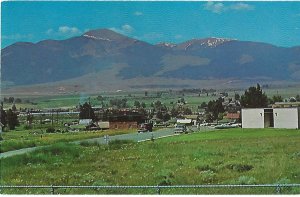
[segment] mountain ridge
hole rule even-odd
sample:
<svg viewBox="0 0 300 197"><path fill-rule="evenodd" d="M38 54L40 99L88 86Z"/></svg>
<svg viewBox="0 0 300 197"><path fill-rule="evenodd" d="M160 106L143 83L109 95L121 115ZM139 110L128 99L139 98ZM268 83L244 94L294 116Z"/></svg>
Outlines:
<svg viewBox="0 0 300 197"><path fill-rule="evenodd" d="M240 41L235 39L210 37L211 38L193 39L178 43L170 43L164 42L156 44L152 44L123 35L108 29L98 29L86 32L79 36L73 37L63 40L43 40L35 43L25 42L18 42L6 47L1 50L2 70L2 81L12 82L16 85L25 85L64 81L91 73L100 73L108 69L117 70L114 74L120 81L128 79L138 79L139 77L154 78L160 77L163 84L163 78L190 80L223 79L232 78L238 80L257 77L272 80L300 81L300 46L290 47L280 47L267 43L248 41Z"/></svg>

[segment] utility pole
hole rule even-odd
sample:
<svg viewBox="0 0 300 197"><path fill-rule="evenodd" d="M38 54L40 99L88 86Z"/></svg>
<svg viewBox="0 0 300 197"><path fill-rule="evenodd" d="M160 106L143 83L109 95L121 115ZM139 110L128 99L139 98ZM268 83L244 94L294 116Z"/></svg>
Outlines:
<svg viewBox="0 0 300 197"><path fill-rule="evenodd" d="M57 121L56 121L58 125L58 110L57 112L57 117L56 115Z"/></svg>
<svg viewBox="0 0 300 197"><path fill-rule="evenodd" d="M53 128L53 109L51 109L51 113L52 121L51 119L52 126Z"/></svg>
<svg viewBox="0 0 300 197"><path fill-rule="evenodd" d="M89 98L89 107L90 105L89 110L89 120L91 118L90 111L91 110L90 97Z"/></svg>

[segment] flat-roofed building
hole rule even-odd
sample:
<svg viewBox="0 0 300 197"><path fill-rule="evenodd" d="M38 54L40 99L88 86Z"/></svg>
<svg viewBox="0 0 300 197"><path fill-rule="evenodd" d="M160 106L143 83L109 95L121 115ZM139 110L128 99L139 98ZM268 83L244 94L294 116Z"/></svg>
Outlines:
<svg viewBox="0 0 300 197"><path fill-rule="evenodd" d="M242 128L266 128L273 127L273 109L271 108L245 108L243 109L242 110Z"/></svg>
<svg viewBox="0 0 300 197"><path fill-rule="evenodd" d="M248 108L242 109L242 128L280 128L295 129L299 129L300 127L300 109L299 107L296 107L292 108Z"/></svg>
<svg viewBox="0 0 300 197"><path fill-rule="evenodd" d="M299 121L300 116L300 112L299 108L275 108L273 109L274 119L274 128L282 128L299 129L300 127L300 119Z"/></svg>

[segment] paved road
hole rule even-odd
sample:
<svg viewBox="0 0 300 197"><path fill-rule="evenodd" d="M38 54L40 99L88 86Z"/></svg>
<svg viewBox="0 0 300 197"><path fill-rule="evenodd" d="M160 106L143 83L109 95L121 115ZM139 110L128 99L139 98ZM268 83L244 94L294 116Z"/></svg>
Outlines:
<svg viewBox="0 0 300 197"><path fill-rule="evenodd" d="M38 147L33 147L25 148L17 150L10 151L6 152L0 154L0 159L3 158L12 156L16 155L25 154L25 153L33 151L41 147L46 147L44 146L40 146Z"/></svg>
<svg viewBox="0 0 300 197"><path fill-rule="evenodd" d="M157 131L153 132L141 133L132 133L119 135L113 136L109 136L108 139L109 141L118 139L121 140L132 140L138 142L146 141L151 139L153 134L153 138L156 139L169 136L174 135L174 131L173 128L164 128L166 129L161 129ZM37 148L46 147L44 146L41 146L37 147L33 147L10 151L3 153L0 154L0 159L3 158L27 153L39 149ZM105 144L107 143L104 137L99 137L101 138L96 138L88 139L72 142L73 143L79 144L79 143L84 141L89 142L96 142L101 144Z"/></svg>
<svg viewBox="0 0 300 197"><path fill-rule="evenodd" d="M144 141L149 140L153 137L155 139L161 138L164 137L173 136L174 134L174 129L172 128L164 128L166 129L161 129L157 131L153 132L137 133L121 134L123 135L108 136L108 141L117 140L132 140L136 142L140 142ZM96 142L102 144L106 144L107 142L106 138L104 137L99 137L101 138L97 138L82 140L74 142L74 143L87 142Z"/></svg>

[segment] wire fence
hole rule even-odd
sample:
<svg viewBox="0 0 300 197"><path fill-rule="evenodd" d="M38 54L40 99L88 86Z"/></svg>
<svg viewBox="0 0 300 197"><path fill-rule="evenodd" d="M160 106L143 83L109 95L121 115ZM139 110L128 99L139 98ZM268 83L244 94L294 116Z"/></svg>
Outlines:
<svg viewBox="0 0 300 197"><path fill-rule="evenodd" d="M112 194L165 194L178 194L182 193L205 194L269 194L300 194L300 184L265 184L263 185L187 185L153 186L74 186L52 185L40 185L32 186L28 185L10 186L6 185L0 186L1 193L21 193L20 189L25 189L25 193L33 193L29 190L38 189L43 189L44 191L39 190L37 193L48 194L67 194L65 193L81 194L90 193L86 190L93 190L93 193ZM259 191L253 191L253 189L259 189ZM76 191L71 192L69 191L73 189ZM215 190L214 191L207 191L212 189ZM216 190L213 189L220 189L222 190ZM9 192L7 190L12 190Z"/></svg>

